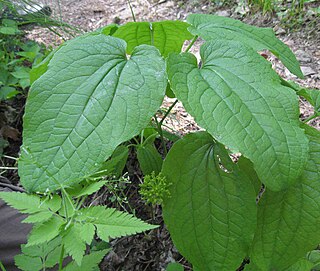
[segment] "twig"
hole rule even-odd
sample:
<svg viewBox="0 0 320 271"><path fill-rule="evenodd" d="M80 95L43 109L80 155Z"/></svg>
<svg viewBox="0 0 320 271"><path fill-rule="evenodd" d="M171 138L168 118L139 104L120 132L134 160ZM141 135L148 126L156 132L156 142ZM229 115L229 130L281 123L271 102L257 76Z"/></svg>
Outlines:
<svg viewBox="0 0 320 271"><path fill-rule="evenodd" d="M15 186L14 185L1 182L0 181L0 186L9 188L16 191L24 192L26 191L22 188Z"/></svg>

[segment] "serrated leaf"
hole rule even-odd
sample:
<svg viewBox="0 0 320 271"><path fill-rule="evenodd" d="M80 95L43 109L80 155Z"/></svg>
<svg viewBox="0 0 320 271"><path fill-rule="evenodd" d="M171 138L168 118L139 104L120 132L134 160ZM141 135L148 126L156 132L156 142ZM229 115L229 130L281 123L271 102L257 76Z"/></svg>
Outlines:
<svg viewBox="0 0 320 271"><path fill-rule="evenodd" d="M214 142L212 137L206 132L189 134L174 144L164 162L162 172L166 177L168 182L173 184L169 187L170 196L164 200L163 209L164 219L174 243L183 256L201 271L214 270L228 271L237 269L248 252L256 226L256 215L255 192L248 177L240 171L237 165L232 163L229 157L226 168L221 162L221 158L227 155L223 146Z"/></svg>
<svg viewBox="0 0 320 271"><path fill-rule="evenodd" d="M44 212L40 212L32 214L31 214L21 222L25 223L37 223L44 222L50 219L53 215L53 213L49 211L42 211Z"/></svg>
<svg viewBox="0 0 320 271"><path fill-rule="evenodd" d="M51 241L53 239L60 233L60 227L64 224L64 220L59 217L54 216L50 219L39 225L34 226L30 233L28 237L28 241L27 246L31 246L40 244Z"/></svg>
<svg viewBox="0 0 320 271"><path fill-rule="evenodd" d="M89 245L90 245L94 237L95 232L95 228L93 224L82 224L76 223L74 226L77 230L81 239L86 243Z"/></svg>
<svg viewBox="0 0 320 271"><path fill-rule="evenodd" d="M81 266L81 264L83 257L85 253L86 246L85 242L82 238L80 228L81 230L81 225L78 224L77 226L73 225L71 225L67 231L65 231L62 237L62 243L64 246L65 250L75 261L78 265L79 266Z"/></svg>
<svg viewBox="0 0 320 271"><path fill-rule="evenodd" d="M187 29L189 25L187 23L179 21L163 21L161 22L130 22L124 25L119 27L112 35L112 36L120 38L126 41L128 45L127 50L128 53L131 54L135 47L142 44L153 45L157 48L164 57L167 57L169 53L174 52L180 52L183 44L186 40L190 40L193 36Z"/></svg>
<svg viewBox="0 0 320 271"><path fill-rule="evenodd" d="M261 270L284 270L301 258L309 251L316 247L320 242L320 230L319 228L320 218L320 133L316 130L306 125L303 126L309 139L309 159L298 183L293 187L281 192L273 192L269 190L265 191L259 202L258 213L258 225L252 248L251 259Z"/></svg>
<svg viewBox="0 0 320 271"><path fill-rule="evenodd" d="M168 74L171 86L177 97L183 104L186 109L195 119L198 124L205 129L220 142L232 149L240 152L253 162L256 171L260 179L271 189L277 191L288 187L296 182L303 169L307 159L308 141L298 122L299 111L297 95L292 89L282 86L278 76L272 69L270 64L250 48L238 42L217 40L205 43L201 48L202 67L198 68L196 57L188 53L178 54L170 54L167 61Z"/></svg>
<svg viewBox="0 0 320 271"><path fill-rule="evenodd" d="M98 182L92 183L87 186L86 186L79 191L79 194L76 195L76 197L82 197L80 196L90 195L96 192L97 191L106 184L106 181L100 181Z"/></svg>
<svg viewBox="0 0 320 271"><path fill-rule="evenodd" d="M61 207L62 201L61 197L58 195L56 194L42 201L42 206L47 208L49 209L53 212L57 212Z"/></svg>
<svg viewBox="0 0 320 271"><path fill-rule="evenodd" d="M61 251L61 238L59 237L47 243L42 244L33 246L22 245L21 248L23 255L19 255L15 256L15 261L18 266L21 270L30 270L34 271L38 270L42 270L44 266L48 268L52 267L59 262ZM41 261L41 266L35 265Z"/></svg>
<svg viewBox="0 0 320 271"><path fill-rule="evenodd" d="M119 39L101 34L94 34L76 38L68 42L56 52L49 63L47 72L34 82L29 94L24 118L23 143L21 156L18 166L22 184L29 191L52 191L64 186L69 186L78 182L85 176L89 176L98 170L102 162L108 158L119 144L131 138L140 132L148 123L161 104L164 96L167 81L164 61L156 48L144 45L135 48L130 59L126 59L125 42Z"/></svg>
<svg viewBox="0 0 320 271"><path fill-rule="evenodd" d="M19 270L28 271L35 271L42 270L43 265L40 257L32 257L25 255L22 254L14 256L15 264L19 269Z"/></svg>
<svg viewBox="0 0 320 271"><path fill-rule="evenodd" d="M261 28L245 24L235 19L212 15L198 14L192 14L187 16L187 22L192 25L188 30L195 35L198 35L205 40L215 40L219 39L226 40L236 40L249 46L257 51L267 49L280 59L285 66L294 74L301 78L304 77L299 64L295 56L291 51L290 48L277 38L271 28Z"/></svg>
<svg viewBox="0 0 320 271"><path fill-rule="evenodd" d="M22 213L30 213L28 214L36 213L42 210L43 210L41 205L40 202L40 198L37 196L24 193L16 192L0 192L0 198L5 201L8 205L18 210Z"/></svg>
<svg viewBox="0 0 320 271"><path fill-rule="evenodd" d="M115 238L133 234L138 233L156 228L157 226L148 224L128 213L122 212L112 208L106 208L102 206L93 206L95 207L84 208L78 218L79 219L95 225L97 229L97 233L100 238L105 241L109 241L109 238Z"/></svg>
<svg viewBox="0 0 320 271"><path fill-rule="evenodd" d="M157 175L160 173L163 161L161 156L155 147L153 143L146 143L148 144L139 145L137 148L137 156L139 163L141 169L144 175L148 175L152 173L153 171Z"/></svg>
<svg viewBox="0 0 320 271"><path fill-rule="evenodd" d="M84 256L82 261L81 266L79 266L74 262L69 263L63 270L64 271L91 271L98 266L98 265L102 260L106 254L111 250L109 249L99 251L90 253L89 255Z"/></svg>

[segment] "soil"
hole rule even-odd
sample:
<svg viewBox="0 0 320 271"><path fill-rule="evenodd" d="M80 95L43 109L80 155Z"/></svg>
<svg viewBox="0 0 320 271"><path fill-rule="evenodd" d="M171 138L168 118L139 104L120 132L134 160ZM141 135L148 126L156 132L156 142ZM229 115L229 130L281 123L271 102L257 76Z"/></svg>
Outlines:
<svg viewBox="0 0 320 271"><path fill-rule="evenodd" d="M297 30L291 31L284 27L275 16L263 15L259 13L249 16L244 16L233 7L216 7L212 3L199 0L195 1L137 0L131 2L137 21L151 21L184 19L190 13L215 13L219 15L233 17L254 25L272 27L282 41L288 45L297 56L305 76L305 80L298 79L293 75L272 55L268 52L264 52L276 70L283 78L294 81L305 87L320 89L320 30L319 17L312 16L304 18L302 26ZM133 211L135 215L148 222L160 225L158 229L147 233L118 239L110 241L112 252L107 255L101 265L101 270L122 270L126 271L137 270L149 270L156 271L164 270L169 262L181 262L187 271L192 269L185 259L178 253L171 240L162 219L160 207L151 208L142 201L138 192L139 183L141 183L141 173L132 153L132 157L128 162L126 168L129 173L131 182L122 186L127 199L121 198L111 204L124 210ZM63 21L75 26L82 32L93 30L111 23L123 24L132 20L132 15L128 6L128 2L124 0L115 1L105 0L61 0L59 6L57 0L42 1L51 7L55 18L61 17ZM7 133L5 137L9 142L9 146L5 148L5 155L17 157L21 142L22 118L25 99L22 97L0 104L0 129L6 129ZM166 123L169 129L173 129L182 135L192 131L201 129L186 112L180 102L174 108ZM62 36L58 36L48 30L37 27L29 31L29 37L47 45L56 46L71 36L63 31ZM16 170L8 170L0 173L0 181L12 185L18 185L18 176ZM93 200L104 205L110 205L110 197L115 196L109 191L102 189ZM304 120L313 114L313 108L302 98L300 102L301 119ZM2 158L2 166L15 166L15 161L9 158ZM320 118L311 120L309 124L320 130ZM172 104L173 99L166 99L162 105L166 108ZM197 42L191 51L195 52L198 50L201 42Z"/></svg>

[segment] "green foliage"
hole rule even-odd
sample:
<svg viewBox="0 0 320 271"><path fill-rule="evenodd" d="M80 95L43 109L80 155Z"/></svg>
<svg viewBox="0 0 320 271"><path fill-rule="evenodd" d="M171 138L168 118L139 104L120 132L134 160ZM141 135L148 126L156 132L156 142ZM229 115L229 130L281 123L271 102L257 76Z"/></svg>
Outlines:
<svg viewBox="0 0 320 271"><path fill-rule="evenodd" d="M168 183L162 173L157 174L157 176L155 172L153 172L149 175L144 176L144 181L140 186L140 194L145 201L153 205L162 204L165 197L170 197L169 187L171 186L171 183Z"/></svg>
<svg viewBox="0 0 320 271"><path fill-rule="evenodd" d="M42 269L43 264L56 264L56 251L59 244L59 252L64 251L66 256L71 256L78 266L83 268L90 265L92 261L85 256L86 245L90 245L94 239L95 233L101 239L108 242L110 238L115 238L137 233L156 228L157 226L147 224L129 214L102 206L86 207L82 207L77 203L82 202L81 197L91 193L83 193L84 190L93 192L101 187L99 185L94 187L89 183L86 188L82 189L78 194L74 193L74 199L64 191L61 199L59 195L41 197L36 195L31 195L23 193L7 192L1 192L0 197L8 204L23 213L30 214L24 221L24 223L35 223L28 237L28 242L23 248L23 255L17 256L16 261L18 266L25 270L38 270ZM30 267L26 267L29 260L31 264ZM73 264L69 268L76 268ZM54 251L54 255L49 254ZM57 243L56 239L61 240ZM83 261L84 258L88 259Z"/></svg>
<svg viewBox="0 0 320 271"><path fill-rule="evenodd" d="M187 23L179 21L165 21L161 22L154 22L152 23L146 22L128 23L111 32L109 27L100 31L104 34L111 35L127 41L127 53L130 54L132 53L133 49L139 45L144 44L152 45L156 47L164 57L167 57L169 53L174 52L180 52L183 44L185 40L189 40L193 37L187 29L189 25Z"/></svg>
<svg viewBox="0 0 320 271"><path fill-rule="evenodd" d="M34 70L33 83L26 106L22 149L18 166L22 185L30 192L41 192L43 196L0 193L1 197L12 206L30 215L25 222L35 223L26 247L44 245L60 235L63 250L74 259L70 271L88 263L101 261L103 254L85 255L85 247L91 243L95 235L106 242L114 238L155 228L126 213L101 206L86 207L83 203L87 197L104 186L110 185L110 176L121 176L128 157L129 147L135 147L142 171L147 175L141 187L142 197L151 204L163 203L163 215L173 241L182 254L200 271L223 270L236 270L246 258L251 260L246 270L281 271L302 266L306 261L301 259L320 242L318 226L320 221L319 182L320 163L319 132L299 122L299 96L307 97L318 113L318 91L303 90L281 79L271 68L271 64L256 52L268 48L295 75L303 77L297 60L289 48L276 38L271 29L262 29L247 25L229 18L198 14L188 16L187 22L131 23L120 27L112 25L67 42L46 59ZM154 145L155 138L161 140L164 157L167 151L162 126L172 107L165 114L162 120L158 121L156 114L168 89L182 102L186 109L205 131L187 135L175 142L164 162ZM201 62L200 68L195 56L187 52L179 54L182 44L192 36L187 30L195 36L186 51L190 48L199 36L207 41L200 48ZM228 155L239 151L241 155L238 163L234 163ZM156 125L150 129L151 117ZM23 78L23 72L15 75Z"/></svg>
<svg viewBox="0 0 320 271"><path fill-rule="evenodd" d="M24 34L23 32L19 30L18 21L7 19L2 19L0 26L0 40L1 44L0 53L0 101L14 97L17 93L23 93L30 85L29 74L33 65L37 65L44 57L47 53L44 47L39 45L35 42L31 41L25 41Z"/></svg>
<svg viewBox="0 0 320 271"><path fill-rule="evenodd" d="M161 170L163 161L161 156L155 147L153 143L154 142L149 142L149 143L138 145L137 150L137 156L140 166L141 169L144 175L148 175L154 172L155 174L159 174Z"/></svg>
<svg viewBox="0 0 320 271"><path fill-rule="evenodd" d="M205 132L189 134L175 144L169 152L163 166L163 173L172 185L169 189L171 196L164 200L163 213L164 219L175 244L180 252L195 266L200 270L236 270L243 258L247 256L256 226L256 218L257 208L255 202L255 191L248 177L230 160L223 146L215 142L211 136Z"/></svg>
<svg viewBox="0 0 320 271"><path fill-rule="evenodd" d="M277 38L271 28L260 28L253 26L247 25L239 21L234 20L230 18L208 15L193 14L188 16L187 21L192 25L189 29L193 34L198 35L205 40L236 40L250 47L256 51L267 49L280 59L285 66L294 74L303 79L303 74L300 68L299 63L294 55L291 51L290 48Z"/></svg>
<svg viewBox="0 0 320 271"><path fill-rule="evenodd" d="M306 253L314 248L318 245L319 240L313 236L320 236L318 224L320 220L320 188L319 184L320 176L320 171L318 170L320 166L320 136L318 131L310 127L305 125L304 128L309 139L309 159L305 168L302 174L299 178L299 182L285 191L279 192L275 192L267 190L259 202L258 215L258 225L253 243L251 258L253 262L263 270L283 270L293 264L298 259L303 257ZM265 238L268 238L268 242L264 242Z"/></svg>
<svg viewBox="0 0 320 271"><path fill-rule="evenodd" d="M16 266L22 270L26 271L30 271L41 270L45 267L46 268L51 268L55 266L59 262L61 250L61 238L57 237L48 243L39 245L31 246L22 245L21 248L23 254L20 254L14 257Z"/></svg>
<svg viewBox="0 0 320 271"><path fill-rule="evenodd" d="M292 90L282 86L277 74L272 70L271 65L250 48L240 42L216 40L205 43L202 47L200 52L203 64L202 68L198 68L196 57L189 53L178 54L171 54L167 60L168 74L171 86L177 98L181 100L188 112L195 118L196 122L218 140L233 150L240 152L252 161L259 176L272 190L280 190L287 187L296 182L307 160L308 143L303 131L299 126L298 118L299 114L297 96Z"/></svg>
<svg viewBox="0 0 320 271"><path fill-rule="evenodd" d="M184 269L182 265L178 263L169 263L166 269L166 271L184 271Z"/></svg>
<svg viewBox="0 0 320 271"><path fill-rule="evenodd" d="M24 139L19 167L21 173L21 181L28 191L38 191L53 190L76 183L84 176L89 175L98 170L102 162L111 155L117 145L129 139L137 133L148 124L150 118L156 111L161 104L165 92L166 84L165 64L158 51L154 47L143 45L136 47L130 58L126 58L126 46L124 41L110 36L90 34L70 41L56 52L52 58L47 72L37 80L33 84L26 107L26 113L24 119ZM112 92L103 91L107 86ZM74 64L79 68L73 69Z"/></svg>

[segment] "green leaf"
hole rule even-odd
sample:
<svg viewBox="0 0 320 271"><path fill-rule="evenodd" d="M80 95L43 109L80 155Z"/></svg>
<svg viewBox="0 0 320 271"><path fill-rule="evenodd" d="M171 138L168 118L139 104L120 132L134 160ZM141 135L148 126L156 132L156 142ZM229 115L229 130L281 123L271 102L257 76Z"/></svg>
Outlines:
<svg viewBox="0 0 320 271"><path fill-rule="evenodd" d="M184 271L184 269L182 265L178 263L169 263L166 269L166 271Z"/></svg>
<svg viewBox="0 0 320 271"><path fill-rule="evenodd" d="M94 268L98 267L98 265L102 260L106 254L111 250L109 249L99 251L90 253L90 255L88 255L84 256L82 261L81 266L79 266L74 262L69 263L63 270L64 271L93 271Z"/></svg>
<svg viewBox="0 0 320 271"><path fill-rule="evenodd" d="M78 230L80 237L83 241L89 245L90 245L94 237L95 232L95 228L93 224L78 224L78 223L73 226Z"/></svg>
<svg viewBox="0 0 320 271"><path fill-rule="evenodd" d="M137 148L137 156L140 166L141 169L144 175L148 175L152 173L153 171L157 175L160 173L162 166L163 161L161 156L155 147L153 143L146 144L140 145Z"/></svg>
<svg viewBox="0 0 320 271"><path fill-rule="evenodd" d="M60 232L60 227L64 224L64 220L59 217L54 216L50 219L39 225L35 225L29 234L27 246L31 246L45 243L50 241L56 237Z"/></svg>
<svg viewBox="0 0 320 271"><path fill-rule="evenodd" d="M167 61L168 76L173 90L186 109L195 119L198 124L205 129L220 142L224 144L231 149L241 153L253 162L256 171L260 179L271 189L277 191L288 187L296 182L303 169L307 159L308 145L307 139L299 125L299 115L298 98L293 90L282 86L278 76L272 69L270 63L247 46L237 42L216 40L205 43L201 48L202 67L198 68L196 57L188 53L170 55Z"/></svg>
<svg viewBox="0 0 320 271"><path fill-rule="evenodd" d="M44 210L41 205L40 202L40 198L37 196L24 193L16 192L0 192L0 198L4 201L10 206L18 210L22 213L30 213L28 214L36 213L42 210Z"/></svg>
<svg viewBox="0 0 320 271"><path fill-rule="evenodd" d="M81 225L77 224L77 226L73 225L70 226L68 230L63 233L62 238L62 243L64 246L65 250L73 259L80 267L81 265L82 259L85 253L86 246L85 242L82 238L81 235L82 231L79 229L81 229Z"/></svg>
<svg viewBox="0 0 320 271"><path fill-rule="evenodd" d="M236 270L247 255L256 226L256 213L255 192L248 177L239 170L238 166L230 160L223 163L221 158L227 161L227 153L223 146L214 142L213 138L206 132L200 132L189 134L174 144L164 162L162 172L166 177L168 182L173 184L169 187L170 196L164 200L163 211L164 219L174 243L183 256L201 271L208 270Z"/></svg>
<svg viewBox="0 0 320 271"><path fill-rule="evenodd" d="M267 49L280 59L285 66L294 74L301 78L304 77L299 64L295 56L290 49L290 48L277 38L271 28L261 28L245 24L237 20L229 18L212 15L196 14L187 15L187 22L193 25L188 29L193 35L198 35L205 40L215 40L219 39L226 40L236 40L249 46L257 51Z"/></svg>
<svg viewBox="0 0 320 271"><path fill-rule="evenodd" d="M52 267L58 263L59 261L61 250L61 238L56 238L50 242L39 245L26 247L26 245L21 245L22 254L15 256L15 262L18 267L22 270L31 270L29 271L43 270L44 266L48 268ZM38 264L41 263L41 265Z"/></svg>
<svg viewBox="0 0 320 271"><path fill-rule="evenodd" d="M129 150L127 146L121 145L120 144L115 150L112 155L107 161L103 162L103 163L99 170L89 177L90 178L97 178L105 176L116 176L114 177L118 178L121 176L125 166L128 158Z"/></svg>
<svg viewBox="0 0 320 271"><path fill-rule="evenodd" d="M55 194L56 195L50 196L42 200L42 203L41 203L44 208L47 208L53 212L57 212L61 207L62 201L61 197L59 195Z"/></svg>
<svg viewBox="0 0 320 271"><path fill-rule="evenodd" d="M156 48L144 45L136 47L130 58L126 59L125 42L116 38L100 34L98 35L88 35L71 40L56 52L49 63L47 72L34 82L30 91L26 107L24 122L22 151L18 166L22 184L29 191L52 191L61 187L77 183L84 177L90 175L98 170L102 162L108 158L119 144L131 138L138 133L149 123L150 119L162 103L166 87L165 63Z"/></svg>
<svg viewBox="0 0 320 271"><path fill-rule="evenodd" d="M127 50L128 53L131 54L135 47L142 44L153 45L158 48L161 54L166 58L170 52L180 52L183 44L186 40L190 40L193 37L187 29L189 25L187 23L179 21L163 21L161 22L155 22L151 23L147 22L130 22L124 25L119 27L112 36L120 38L126 41L128 45Z"/></svg>
<svg viewBox="0 0 320 271"><path fill-rule="evenodd" d="M244 158L246 157L241 156L238 161L237 164L241 171L245 173L249 178L250 179L252 184L255 189L256 195L258 195L261 189L262 184L257 175L254 169L252 162L248 159Z"/></svg>
<svg viewBox="0 0 320 271"><path fill-rule="evenodd" d="M19 33L19 30L15 27L0 26L0 33L6 35L15 35Z"/></svg>
<svg viewBox="0 0 320 271"><path fill-rule="evenodd" d="M22 79L29 79L30 68L26 67L15 67L15 71L11 73L15 78Z"/></svg>
<svg viewBox="0 0 320 271"><path fill-rule="evenodd" d="M5 87L0 87L0 101L3 100L9 99L15 96L20 93L20 92L15 89L14 87L4 86Z"/></svg>
<svg viewBox="0 0 320 271"><path fill-rule="evenodd" d="M303 126L309 139L309 159L298 183L294 186L284 191L279 192L265 191L259 202L258 213L258 225L252 248L251 259L255 264L263 270L284 270L301 258L305 256L307 252L316 247L320 242L320 229L319 227L320 219L320 133L316 130L306 125Z"/></svg>
<svg viewBox="0 0 320 271"><path fill-rule="evenodd" d="M32 257L25 255L22 254L14 256L15 264L20 270L27 271L35 271L42 270L42 261L40 257Z"/></svg>
<svg viewBox="0 0 320 271"><path fill-rule="evenodd" d="M30 84L33 84L34 80L35 81L42 75L47 71L49 63L51 60L53 56L61 47L65 45L65 43L64 43L52 51L50 53L47 57L42 60L38 65L34 66L33 65L29 75L30 77Z"/></svg>
<svg viewBox="0 0 320 271"><path fill-rule="evenodd" d="M78 197L90 195L96 192L97 191L106 184L106 181L101 181L93 183L92 183L87 186L84 187L75 195L78 199Z"/></svg>
<svg viewBox="0 0 320 271"><path fill-rule="evenodd" d="M284 270L287 271L311 271L314 265L314 264L307 260L308 259L302 258L290 267Z"/></svg>
<svg viewBox="0 0 320 271"><path fill-rule="evenodd" d="M95 225L97 229L97 233L100 238L105 241L109 241L109 238L115 238L133 234L138 233L155 228L159 226L154 225L150 225L135 217L127 213L119 211L115 209L111 208L106 208L102 206L95 206L83 209L82 210L81 215L78 216L78 219L91 223Z"/></svg>
<svg viewBox="0 0 320 271"><path fill-rule="evenodd" d="M44 222L50 219L53 215L53 213L49 211L42 211L44 212L33 213L35 214L30 214L27 218L22 221L24 223L35 223Z"/></svg>

